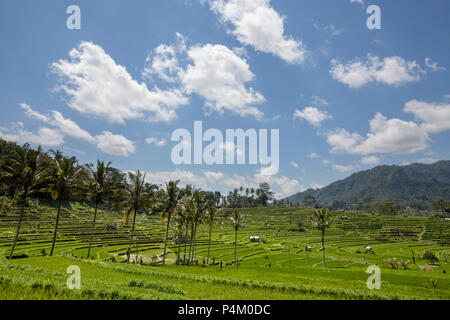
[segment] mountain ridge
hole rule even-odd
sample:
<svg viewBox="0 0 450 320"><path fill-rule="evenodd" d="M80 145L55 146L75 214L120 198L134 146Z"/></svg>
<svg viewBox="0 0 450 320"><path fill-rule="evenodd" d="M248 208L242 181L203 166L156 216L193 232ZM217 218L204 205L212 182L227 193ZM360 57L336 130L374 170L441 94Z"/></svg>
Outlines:
<svg viewBox="0 0 450 320"><path fill-rule="evenodd" d="M301 203L306 195L310 195L314 196L319 204L323 206L335 209L340 209L344 203L348 203L356 197L362 199L369 196L373 198L374 202L395 202L402 206L408 206L415 207L419 209L430 209L432 202L440 198L450 199L450 160L442 160L432 164L424 164L416 163L404 166L392 165L383 165L367 170L362 171L355 173L344 179L336 181L321 189L309 189L286 198L294 203Z"/></svg>

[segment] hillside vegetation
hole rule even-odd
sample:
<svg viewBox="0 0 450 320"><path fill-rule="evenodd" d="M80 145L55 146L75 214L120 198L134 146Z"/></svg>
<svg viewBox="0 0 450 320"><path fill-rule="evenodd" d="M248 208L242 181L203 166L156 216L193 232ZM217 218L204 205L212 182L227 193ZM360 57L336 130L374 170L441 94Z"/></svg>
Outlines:
<svg viewBox="0 0 450 320"><path fill-rule="evenodd" d="M369 170L356 173L343 180L335 182L321 189L310 189L304 192L298 193L287 198L293 203L302 203L306 196L311 195L315 197L318 203L326 207L341 208L346 203L351 203L354 198L363 199L370 196L374 202L395 202L403 207L409 206L421 209L431 209L432 202L441 198L450 199L450 161L440 161L433 164L414 164L406 166L380 166Z"/></svg>

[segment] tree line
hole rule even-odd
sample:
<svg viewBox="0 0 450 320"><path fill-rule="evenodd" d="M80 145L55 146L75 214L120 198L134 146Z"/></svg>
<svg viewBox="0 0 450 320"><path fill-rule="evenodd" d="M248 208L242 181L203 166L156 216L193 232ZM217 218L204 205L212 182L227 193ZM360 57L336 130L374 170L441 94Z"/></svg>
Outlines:
<svg viewBox="0 0 450 320"><path fill-rule="evenodd" d="M248 198L235 191L226 196L221 196L220 192L203 191L190 185L181 188L178 181L169 181L163 186L149 183L146 178L146 174L140 171L134 172L123 172L111 166L111 162L106 163L98 160L96 164L82 164L74 157L66 157L59 151L43 152L41 148L33 149L27 144L22 146L2 141L0 147L0 208L8 210L14 203L20 207L20 214L9 257L12 259L27 208L32 198L45 197L56 202L57 209L50 253L52 257L56 244L63 200L89 200L93 205L93 213L87 258L91 257L91 252L98 212L100 206L106 206L110 209L124 212L124 224L131 224L130 237L130 246L127 251L127 261L130 262L131 248L136 241L135 233L137 216L144 213L153 215L159 214L162 220L166 220L162 264L166 264L167 248L171 227L175 231L172 238L177 245L177 263L192 264L196 258L196 243L198 226L203 223L209 226L208 264L210 259L211 236L217 213L225 208L236 208L246 205L261 205L266 206L274 199L269 184L261 184L260 188L247 192ZM236 232L235 251L237 250L237 234L239 229L244 226L244 218L234 209L230 222ZM235 264L237 257L235 253Z"/></svg>

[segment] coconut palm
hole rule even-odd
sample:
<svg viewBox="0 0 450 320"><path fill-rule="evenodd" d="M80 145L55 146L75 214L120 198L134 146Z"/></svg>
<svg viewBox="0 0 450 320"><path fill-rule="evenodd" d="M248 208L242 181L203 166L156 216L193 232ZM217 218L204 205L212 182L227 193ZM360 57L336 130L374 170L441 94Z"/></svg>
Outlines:
<svg viewBox="0 0 450 320"><path fill-rule="evenodd" d="M322 252L323 254L323 268L325 268L325 232L328 227L330 227L331 223L331 216L329 210L325 208L321 209L315 209L313 212L313 216L311 217L311 221L312 225L316 227L317 229L321 231Z"/></svg>
<svg viewBox="0 0 450 320"><path fill-rule="evenodd" d="M83 167L77 166L77 162L75 158L70 158L55 156L51 166L46 171L46 179L49 183L47 187L41 190L50 193L53 200L58 200L58 206L56 219L52 243L52 247L49 255L52 256L54 251L59 224L62 202L64 198L69 196L73 190L79 186L83 173Z"/></svg>
<svg viewBox="0 0 450 320"><path fill-rule="evenodd" d="M239 267L239 265L237 259L237 237L239 229L244 227L244 217L240 214L238 210L234 210L233 212L233 216L230 218L231 220L232 225L235 231L235 258L234 262L237 268Z"/></svg>
<svg viewBox="0 0 450 320"><path fill-rule="evenodd" d="M211 240L212 230L214 226L215 214L216 216L217 209L215 205L216 204L209 203L207 210L207 214L209 227L209 234L208 249L207 260L207 264L209 264L210 251L211 245Z"/></svg>
<svg viewBox="0 0 450 320"><path fill-rule="evenodd" d="M124 222L127 224L129 220L130 215L133 214L133 220L130 238L131 246L134 240L134 234L135 230L137 213L144 208L149 208L153 199L154 193L154 185L146 184L145 181L146 174L142 174L139 170L136 173L128 172L128 182L120 190L120 199L115 207L124 208L125 210ZM127 261L129 264L130 255L127 255Z"/></svg>
<svg viewBox="0 0 450 320"><path fill-rule="evenodd" d="M92 199L95 206L93 219L91 228L91 232L89 246L87 255L87 259L89 259L92 245L98 209L99 205L103 204L105 198L108 194L112 194L117 189L118 185L114 183L114 182L111 176L111 162L105 163L98 160L96 170L90 165L86 166L87 178L84 183L85 183L85 188L86 194L88 198Z"/></svg>
<svg viewBox="0 0 450 320"><path fill-rule="evenodd" d="M164 266L167 252L167 246L168 234L170 225L171 217L175 214L180 200L182 195L178 186L179 180L166 183L166 190L163 192L161 192L156 204L153 208L153 211L160 213L162 219L163 218L167 217L167 221L165 238L164 245L163 262Z"/></svg>
<svg viewBox="0 0 450 320"><path fill-rule="evenodd" d="M194 216L191 200L193 189L191 185L187 185L185 189L182 191L183 197L178 201L176 213L177 213L177 220L185 222L184 248L184 252L183 263L186 264L187 243L189 230L189 226L192 220L193 215Z"/></svg>
<svg viewBox="0 0 450 320"><path fill-rule="evenodd" d="M198 190L195 190L193 194L192 200L194 211L193 209L194 214L193 219L193 231L192 244L193 248L192 253L191 263L195 260L196 238L198 223L202 223L205 217L206 212L209 206L209 203L205 201L205 195L202 191Z"/></svg>
<svg viewBox="0 0 450 320"><path fill-rule="evenodd" d="M27 144L22 147L14 150L3 164L3 176L11 182L10 186L18 192L21 196L21 212L16 232L10 254L9 259L13 257L14 250L18 239L25 212L25 205L30 194L37 185L43 180L45 171L45 166L43 157L40 146L37 150L32 150Z"/></svg>

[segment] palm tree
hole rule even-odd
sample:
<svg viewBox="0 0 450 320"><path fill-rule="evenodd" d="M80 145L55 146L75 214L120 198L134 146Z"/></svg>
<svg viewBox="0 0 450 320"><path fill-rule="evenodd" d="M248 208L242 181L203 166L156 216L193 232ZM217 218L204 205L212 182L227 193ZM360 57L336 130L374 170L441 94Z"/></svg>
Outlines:
<svg viewBox="0 0 450 320"><path fill-rule="evenodd" d="M195 190L193 194L192 201L194 210L193 211L194 214L193 219L193 224L194 228L193 229L192 246L193 246L191 262L195 260L196 237L198 223L204 222L203 221L207 209L209 205L208 204L205 200L205 196L204 193L199 190Z"/></svg>
<svg viewBox="0 0 450 320"><path fill-rule="evenodd" d="M91 164L87 166L86 192L88 197L91 198L95 205L94 214L92 223L89 247L87 255L87 259L89 259L92 245L96 221L97 216L98 206L103 203L107 194L111 194L115 191L117 187L112 179L111 174L111 168L110 166L111 162L108 162L105 166L105 163L98 160L97 163L97 168L95 171Z"/></svg>
<svg viewBox="0 0 450 320"><path fill-rule="evenodd" d="M237 259L237 237L239 229L244 227L244 217L240 214L238 210L234 210L233 215L234 216L230 218L232 223L232 225L235 231L235 259L234 261L237 268L239 267L239 265Z"/></svg>
<svg viewBox="0 0 450 320"><path fill-rule="evenodd" d="M176 212L177 214L177 218L185 223L184 247L184 252L183 263L186 264L187 243L189 230L189 226L194 216L191 199L192 195L193 189L191 185L187 185L185 189L182 192L183 196L178 202Z"/></svg>
<svg viewBox="0 0 450 320"><path fill-rule="evenodd" d="M54 158L52 165L47 169L46 178L49 182L49 185L44 189L42 191L50 192L53 200L58 200L58 206L55 226L50 254L51 257L54 251L57 233L59 225L62 202L65 196L69 196L72 190L73 189L79 186L83 172L83 167L78 167L75 158L68 158L59 156Z"/></svg>
<svg viewBox="0 0 450 320"><path fill-rule="evenodd" d="M16 245L25 213L25 207L27 199L34 187L36 187L43 179L45 171L44 163L40 146L37 150L33 150L27 145L25 145L21 148L15 149L8 158L3 167L3 175L12 182L11 187L15 188L21 195L21 212L9 259L13 257L14 250Z"/></svg>
<svg viewBox="0 0 450 320"><path fill-rule="evenodd" d="M212 230L214 226L215 215L217 210L216 206L214 204L210 203L207 210L208 219L209 227L209 234L208 249L207 260L207 264L209 264L210 251L211 245L211 240Z"/></svg>
<svg viewBox="0 0 450 320"><path fill-rule="evenodd" d="M133 214L133 220L130 239L131 242L130 245L131 246L134 240L134 235L136 222L136 218L137 214L142 208L146 208L150 206L154 193L153 191L154 187L153 185L146 184L145 181L146 174L142 174L139 170L136 173L128 172L128 178L129 182L123 186L120 191L122 194L121 196L122 200L115 206L121 207L126 209L124 219L126 225L132 212ZM127 255L127 263L129 263L130 255Z"/></svg>
<svg viewBox="0 0 450 320"><path fill-rule="evenodd" d="M181 193L178 187L179 180L175 181L170 181L166 184L166 188L165 192L162 192L155 207L154 206L154 211L159 212L162 218L167 217L166 233L165 236L163 258L163 265L165 265L166 256L167 252L167 245L168 235L170 224L171 218L176 212L179 202L181 198Z"/></svg>
<svg viewBox="0 0 450 320"><path fill-rule="evenodd" d="M325 268L325 232L328 227L330 227L331 223L331 218L329 210L325 208L321 209L316 209L313 211L313 215L311 218L311 222L313 226L317 227L317 229L321 231L322 253L323 251L323 268Z"/></svg>

